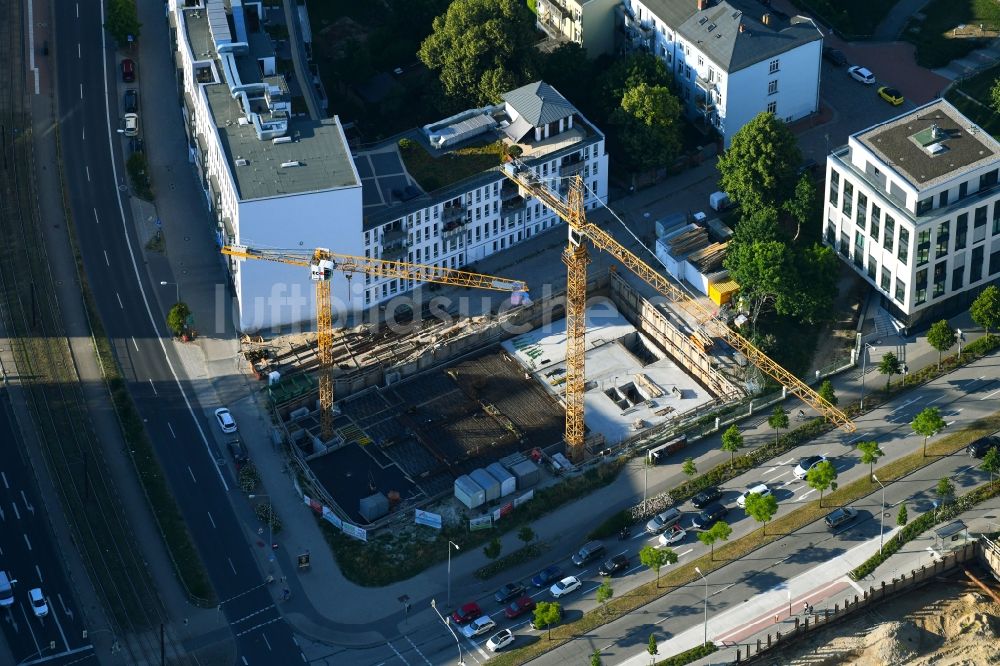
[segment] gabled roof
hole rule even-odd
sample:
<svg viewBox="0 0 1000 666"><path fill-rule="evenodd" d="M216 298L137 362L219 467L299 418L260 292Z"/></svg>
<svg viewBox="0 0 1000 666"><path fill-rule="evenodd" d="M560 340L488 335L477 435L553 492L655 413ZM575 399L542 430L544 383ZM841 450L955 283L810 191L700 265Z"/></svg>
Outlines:
<svg viewBox="0 0 1000 666"><path fill-rule="evenodd" d="M573 115L575 111L575 107L550 85L541 81L537 81L503 94L502 99L510 105L517 113L534 127L540 127L545 125Z"/></svg>

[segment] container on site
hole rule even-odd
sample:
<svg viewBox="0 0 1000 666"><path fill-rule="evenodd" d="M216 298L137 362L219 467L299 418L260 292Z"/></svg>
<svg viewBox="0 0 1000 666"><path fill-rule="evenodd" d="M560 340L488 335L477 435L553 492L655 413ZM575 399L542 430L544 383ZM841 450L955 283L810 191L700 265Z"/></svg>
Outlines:
<svg viewBox="0 0 1000 666"><path fill-rule="evenodd" d="M469 473L469 477L484 490L486 503L499 499L501 490L499 481L484 469L480 468L474 470Z"/></svg>
<svg viewBox="0 0 1000 666"><path fill-rule="evenodd" d="M532 486L538 482L541 476L541 472L537 465L529 460L523 460L515 464L510 467L510 471L517 478L517 487L523 490Z"/></svg>
<svg viewBox="0 0 1000 666"><path fill-rule="evenodd" d="M467 475L463 475L455 479L454 484L454 496L467 507L471 509L481 506L485 503L485 491L474 481Z"/></svg>
<svg viewBox="0 0 1000 666"><path fill-rule="evenodd" d="M486 467L486 471L500 483L500 496L503 497L514 492L517 486L515 477L505 468L500 463L496 462Z"/></svg>

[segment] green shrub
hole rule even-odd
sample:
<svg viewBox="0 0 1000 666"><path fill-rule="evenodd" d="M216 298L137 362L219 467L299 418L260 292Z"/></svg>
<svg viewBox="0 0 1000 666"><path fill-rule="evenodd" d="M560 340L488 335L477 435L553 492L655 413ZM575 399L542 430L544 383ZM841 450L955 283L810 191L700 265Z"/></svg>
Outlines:
<svg viewBox="0 0 1000 666"><path fill-rule="evenodd" d="M475 576L481 579L486 580L498 574L507 569L518 565L528 561L544 553L549 548L547 544L541 543L533 543L520 548L480 568L475 571Z"/></svg>
<svg viewBox="0 0 1000 666"><path fill-rule="evenodd" d="M697 646L686 651L663 660L656 662L656 666L683 666L716 652L718 648L714 643L710 642Z"/></svg>
<svg viewBox="0 0 1000 666"><path fill-rule="evenodd" d="M603 539L619 533L623 527L630 526L632 522L629 510L625 509L614 513L592 530L587 537L588 540Z"/></svg>
<svg viewBox="0 0 1000 666"><path fill-rule="evenodd" d="M148 169L148 165L145 154L141 152L135 152L130 155L126 163L127 171L131 180L134 192L138 197L147 200L152 200L153 196Z"/></svg>
<svg viewBox="0 0 1000 666"><path fill-rule="evenodd" d="M405 151L409 150L415 147L415 142L412 140L406 137L399 139L398 144L399 149Z"/></svg>

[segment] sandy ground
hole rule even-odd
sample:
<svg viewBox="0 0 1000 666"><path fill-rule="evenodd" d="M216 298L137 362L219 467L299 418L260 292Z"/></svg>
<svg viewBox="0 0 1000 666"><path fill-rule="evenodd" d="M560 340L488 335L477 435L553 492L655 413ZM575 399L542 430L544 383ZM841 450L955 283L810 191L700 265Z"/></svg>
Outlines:
<svg viewBox="0 0 1000 666"><path fill-rule="evenodd" d="M863 613L855 620L829 628L804 641L771 654L763 663L809 666L832 666L839 665L866 666L900 665L915 666L974 666L1000 663L1000 643L996 640L1000 629L1000 606L963 580L932 585Z"/></svg>

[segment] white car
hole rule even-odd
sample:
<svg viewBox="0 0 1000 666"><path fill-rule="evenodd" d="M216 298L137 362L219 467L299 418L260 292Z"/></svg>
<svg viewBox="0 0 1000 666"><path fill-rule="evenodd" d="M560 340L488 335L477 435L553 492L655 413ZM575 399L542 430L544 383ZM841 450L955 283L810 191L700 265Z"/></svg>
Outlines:
<svg viewBox="0 0 1000 666"><path fill-rule="evenodd" d="M582 585L581 581L575 576L571 576L564 578L551 586L550 591L554 598L559 598L576 590Z"/></svg>
<svg viewBox="0 0 1000 666"><path fill-rule="evenodd" d="M228 434L237 432L237 426L235 421L228 409L224 407L217 409L214 413L217 421L222 432Z"/></svg>
<svg viewBox="0 0 1000 666"><path fill-rule="evenodd" d="M40 588L34 588L29 591L30 602L35 616L39 618L45 617L48 613L49 609L43 593Z"/></svg>
<svg viewBox="0 0 1000 666"><path fill-rule="evenodd" d="M465 625L461 630L464 636L470 639L495 629L496 625L495 621L488 616L482 616Z"/></svg>
<svg viewBox="0 0 1000 666"><path fill-rule="evenodd" d="M124 116L123 131L124 135L130 137L137 136L139 132L139 116L135 113L126 113Z"/></svg>
<svg viewBox="0 0 1000 666"><path fill-rule="evenodd" d="M661 547L678 543L682 541L686 536L686 530L679 525L675 525L659 536L658 543Z"/></svg>
<svg viewBox="0 0 1000 666"><path fill-rule="evenodd" d="M487 648L492 652L495 652L514 643L515 637L510 629L505 629L490 638L486 644Z"/></svg>
<svg viewBox="0 0 1000 666"><path fill-rule="evenodd" d="M767 496L771 494L771 491L766 484L758 484L751 487L741 495L737 500L738 507L745 508L746 500L749 495L755 493L762 496Z"/></svg>
<svg viewBox="0 0 1000 666"><path fill-rule="evenodd" d="M870 85L875 83L875 77L873 73L865 67L859 66L851 66L847 71L850 76L859 82Z"/></svg>
<svg viewBox="0 0 1000 666"><path fill-rule="evenodd" d="M818 464L827 460L827 458L823 455L815 455L803 458L793 470L793 474L796 479L802 480L806 478L809 471Z"/></svg>

